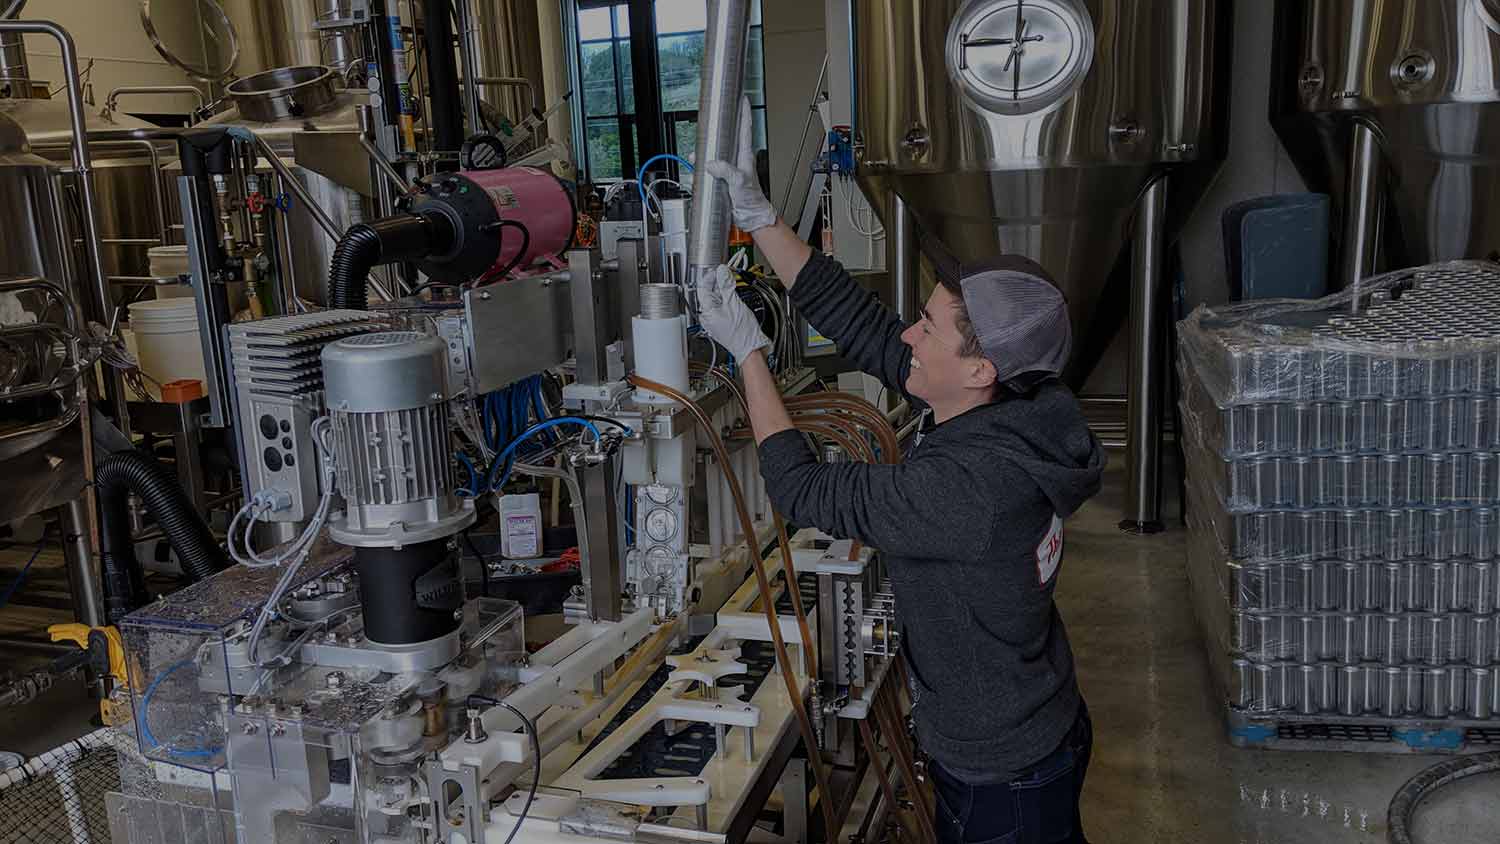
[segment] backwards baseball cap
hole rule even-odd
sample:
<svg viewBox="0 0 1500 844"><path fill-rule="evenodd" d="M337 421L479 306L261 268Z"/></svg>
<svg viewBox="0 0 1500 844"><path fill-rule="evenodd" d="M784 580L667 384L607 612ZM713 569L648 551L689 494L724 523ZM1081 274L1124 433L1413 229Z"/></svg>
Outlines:
<svg viewBox="0 0 1500 844"><path fill-rule="evenodd" d="M985 356L994 366L1001 383L1026 375L1060 375L1071 353L1071 324L1064 296L1040 264L1019 255L1002 255L971 263L960 262L935 238L923 237L921 245L940 281L960 288L971 325Z"/></svg>

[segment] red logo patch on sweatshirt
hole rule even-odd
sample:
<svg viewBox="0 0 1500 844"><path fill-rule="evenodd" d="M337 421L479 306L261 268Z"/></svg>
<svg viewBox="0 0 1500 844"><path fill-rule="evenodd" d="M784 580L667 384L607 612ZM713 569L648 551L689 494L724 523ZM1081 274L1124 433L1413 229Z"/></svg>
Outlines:
<svg viewBox="0 0 1500 844"><path fill-rule="evenodd" d="M1039 586L1044 586L1055 576L1060 564L1063 548L1063 520L1054 513L1048 530L1037 547L1036 554Z"/></svg>

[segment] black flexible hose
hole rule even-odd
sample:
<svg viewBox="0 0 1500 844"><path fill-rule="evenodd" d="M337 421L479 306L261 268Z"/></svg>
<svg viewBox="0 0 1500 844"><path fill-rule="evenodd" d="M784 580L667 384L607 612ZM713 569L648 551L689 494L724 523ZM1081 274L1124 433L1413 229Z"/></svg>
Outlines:
<svg viewBox="0 0 1500 844"><path fill-rule="evenodd" d="M139 497L161 528L187 576L195 582L227 567L228 561L211 532L172 473L154 459L141 453L128 451L109 455L97 465L95 475L101 518L101 556L109 622L114 623L147 600L142 566L135 557L128 511L128 497L132 492Z"/></svg>
<svg viewBox="0 0 1500 844"><path fill-rule="evenodd" d="M1415 810L1421 802L1433 793L1459 780L1480 775L1500 773L1500 751L1475 755L1455 757L1437 764L1417 774L1397 791L1388 808L1388 839L1391 844L1413 844L1410 826Z"/></svg>
<svg viewBox="0 0 1500 844"><path fill-rule="evenodd" d="M335 309L366 310L367 304L366 280L370 271L379 261L382 250L381 238L376 230L366 224L358 224L347 230L337 245L330 265L329 276L329 307Z"/></svg>
<svg viewBox="0 0 1500 844"><path fill-rule="evenodd" d="M512 260L507 264L505 268L495 275L495 279L503 279L519 266L529 252L531 244L531 237L528 228L518 220L502 220L499 224L502 229L508 227L519 229L522 235L522 244L520 249Z"/></svg>
<svg viewBox="0 0 1500 844"><path fill-rule="evenodd" d="M370 271L377 265L424 258L435 251L440 252L451 247L454 235L451 221L441 213L414 213L397 215L354 225L340 238L330 264L328 306L335 309L366 310L368 305L367 280Z"/></svg>

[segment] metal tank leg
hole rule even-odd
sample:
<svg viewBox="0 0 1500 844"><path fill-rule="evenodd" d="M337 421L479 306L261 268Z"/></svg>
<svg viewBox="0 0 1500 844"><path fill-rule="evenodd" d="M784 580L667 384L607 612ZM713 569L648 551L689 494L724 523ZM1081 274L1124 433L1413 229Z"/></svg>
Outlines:
<svg viewBox="0 0 1500 844"><path fill-rule="evenodd" d="M1383 157L1378 138L1373 128L1365 122L1356 120L1352 124L1347 178L1342 221L1340 262L1335 282L1340 290L1356 286L1361 280L1374 274L1381 235L1384 198L1380 183ZM1356 298L1351 304L1351 309L1358 311L1359 302Z"/></svg>
<svg viewBox="0 0 1500 844"><path fill-rule="evenodd" d="M919 249L915 217L907 202L893 189L889 194L889 205L887 217L887 260L888 270L891 275L895 308L903 323L909 324L914 321L920 298Z"/></svg>
<svg viewBox="0 0 1500 844"><path fill-rule="evenodd" d="M83 498L72 500L58 509L60 521L66 574L74 603L76 621L91 627L102 626L107 623L101 583L97 572L94 568L89 537L88 515Z"/></svg>
<svg viewBox="0 0 1500 844"><path fill-rule="evenodd" d="M1163 298L1166 294L1166 209L1167 187L1165 177L1160 177L1143 192L1137 204L1132 252L1132 282L1130 306L1131 333L1128 390L1127 433L1127 482L1124 518L1118 526L1129 533L1148 534L1163 530L1160 513L1161 498L1162 390L1165 373Z"/></svg>

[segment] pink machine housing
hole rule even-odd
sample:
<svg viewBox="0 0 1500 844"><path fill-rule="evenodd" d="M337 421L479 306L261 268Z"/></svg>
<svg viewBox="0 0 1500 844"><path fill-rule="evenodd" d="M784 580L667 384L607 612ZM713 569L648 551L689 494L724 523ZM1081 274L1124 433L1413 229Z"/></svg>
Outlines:
<svg viewBox="0 0 1500 844"><path fill-rule="evenodd" d="M576 230L577 207L571 190L550 172L535 167L514 167L489 170L469 170L435 179L429 190L413 203L413 212L441 211L454 224L455 240L447 253L428 256L423 267L434 277L461 275L473 278L524 274L540 261L554 259L571 247Z"/></svg>

